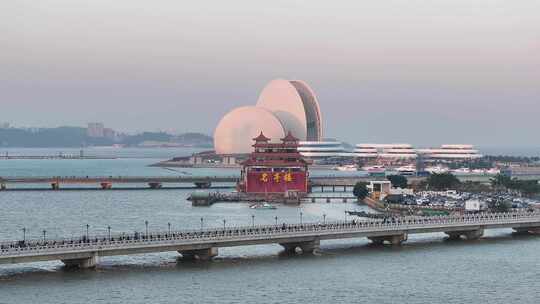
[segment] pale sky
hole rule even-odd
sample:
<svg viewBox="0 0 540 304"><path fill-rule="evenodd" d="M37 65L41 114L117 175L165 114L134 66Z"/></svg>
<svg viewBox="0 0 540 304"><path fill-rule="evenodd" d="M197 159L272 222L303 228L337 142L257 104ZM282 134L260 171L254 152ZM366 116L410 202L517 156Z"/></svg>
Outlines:
<svg viewBox="0 0 540 304"><path fill-rule="evenodd" d="M0 0L0 122L6 121L18 126L86 125L88 121L99 121L121 131L150 130L199 131L211 135L221 116L236 106L255 104L259 93L266 83L275 78L305 80L317 94L323 114L325 135L353 143L366 142L406 142L419 145L432 145L444 143L469 143L481 145L540 145L540 4L539 0L472 0L282 1L230 0L226 1L102 0Z"/></svg>

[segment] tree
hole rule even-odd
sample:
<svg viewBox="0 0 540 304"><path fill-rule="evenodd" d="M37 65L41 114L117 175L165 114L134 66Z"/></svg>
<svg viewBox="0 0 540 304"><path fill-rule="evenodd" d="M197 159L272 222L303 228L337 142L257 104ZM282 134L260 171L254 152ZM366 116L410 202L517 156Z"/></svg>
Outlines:
<svg viewBox="0 0 540 304"><path fill-rule="evenodd" d="M491 183L494 188L505 188L509 190L513 190L521 192L524 195L530 196L540 192L540 186L537 181L533 180L527 181L529 180L518 180L517 178L513 178L503 175L499 174L491 179Z"/></svg>
<svg viewBox="0 0 540 304"><path fill-rule="evenodd" d="M496 212L508 212L512 206L509 202L502 199L498 199L488 203L488 207L491 211Z"/></svg>
<svg viewBox="0 0 540 304"><path fill-rule="evenodd" d="M362 200L366 198L368 196L369 192L367 188L367 183L363 182L357 182L354 187L353 190L353 194L359 199L357 200Z"/></svg>
<svg viewBox="0 0 540 304"><path fill-rule="evenodd" d="M401 175L391 175L387 176L387 178L391 183L394 188L407 188L408 184L408 181L406 177Z"/></svg>
<svg viewBox="0 0 540 304"><path fill-rule="evenodd" d="M512 183L513 183L512 179L508 176L502 174L498 174L492 178L491 179L490 181L492 186L496 188L499 187L511 188Z"/></svg>
<svg viewBox="0 0 540 304"><path fill-rule="evenodd" d="M427 179L428 188L431 190L437 190L439 191L451 189L456 189L461 183L457 177L450 173L444 173L436 174L436 173L430 175Z"/></svg>

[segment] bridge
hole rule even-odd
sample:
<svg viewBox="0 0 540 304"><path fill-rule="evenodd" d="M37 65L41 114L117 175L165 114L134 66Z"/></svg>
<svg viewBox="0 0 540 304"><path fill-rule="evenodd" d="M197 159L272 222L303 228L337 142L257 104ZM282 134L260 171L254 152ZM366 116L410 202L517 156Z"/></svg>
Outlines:
<svg viewBox="0 0 540 304"><path fill-rule="evenodd" d="M0 177L0 190L37 190L41 191L46 189L57 190L88 190L92 189L119 190L150 189L174 189L197 188L232 188L236 184L240 177L236 175L226 176L197 176L183 175L181 176L83 176L20 177ZM386 177L358 175L347 176L331 175L324 176L311 176L309 179L310 189L322 192L350 192L357 182L367 182L387 179ZM476 175L457 175L456 177L463 182L469 181L476 182L488 183L493 176L484 174ZM47 188L41 187L8 187L17 184L43 184L51 186ZM407 176L408 181L413 184L424 181L427 177ZM528 175L524 176L515 176L516 178L526 180L540 180L540 175ZM98 188L84 187L75 187L75 185L98 185ZM194 185L190 187L171 186L171 184L182 185ZM129 187L122 187L112 186L119 185L133 184ZM72 185L63 189L62 185ZM212 185L216 183L222 184L220 186ZM147 186L140 186L144 184Z"/></svg>
<svg viewBox="0 0 540 304"><path fill-rule="evenodd" d="M232 227L183 231L151 233L119 234L103 236L84 236L78 239L26 240L0 243L0 264L10 264L42 261L61 260L67 267L90 268L97 266L100 257L110 256L178 251L184 259L196 259L207 260L217 255L219 248L228 247L267 244L279 244L289 253L294 253L299 249L304 253L311 253L319 248L321 240L327 240L365 237L377 244L389 243L396 246L407 240L409 234L443 232L451 239L465 238L470 240L482 237L485 229L512 228L519 233L540 233L540 211L516 211L507 213L491 213L456 215L440 217L400 217L357 221L310 223Z"/></svg>
<svg viewBox="0 0 540 304"><path fill-rule="evenodd" d="M8 190L17 188L7 188L11 184L43 184L50 185L49 189L56 190L60 190L62 185L88 185L94 184L99 185L99 189L137 189L137 187L123 188L113 188L113 184L147 184L147 189L161 189L164 184L191 184L198 188L210 188L213 183L236 183L240 176L96 176L63 176L41 177L31 177L0 177L0 190ZM25 188L18 189L31 190L44 190L44 188ZM90 188L75 188L71 187L66 189L87 190Z"/></svg>

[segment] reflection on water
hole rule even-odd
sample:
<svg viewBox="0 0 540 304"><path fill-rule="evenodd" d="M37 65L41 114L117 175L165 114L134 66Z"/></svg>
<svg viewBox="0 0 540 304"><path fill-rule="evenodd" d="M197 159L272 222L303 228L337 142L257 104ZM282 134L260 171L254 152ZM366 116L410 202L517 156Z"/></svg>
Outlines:
<svg viewBox="0 0 540 304"><path fill-rule="evenodd" d="M304 303L317 302L358 303L442 303L537 303L540 287L540 265L537 257L540 250L540 238L532 236L515 236L507 229L486 231L486 237L476 241L444 241L444 234L411 235L403 247L379 247L370 245L365 239L324 241L317 255L284 256L279 245L266 245L220 249L219 257L208 263L178 261L176 252L102 258L97 270L66 271L60 262L53 262L0 266L0 303ZM89 224L91 234L106 233L106 226L111 225L113 232L144 230L144 220L149 220L150 230L166 230L169 221L174 229L200 228L200 217L204 217L204 226L222 226L225 218L228 225L250 225L253 214L257 224L274 224L276 215L279 222L298 222L301 211L304 221L322 221L322 215L327 214L327 220L345 220L345 210L363 210L353 203L311 203L300 206L280 206L275 210L254 210L241 203L222 203L210 207L194 208L186 199L190 192L186 190L158 191L0 192L0 240L22 239L22 228L27 227L29 237L40 237L44 228L49 236L78 236L85 233L84 225ZM74 171L103 173L91 163L71 164L67 161L65 167L55 169L64 176ZM34 164L0 163L2 176L25 167L32 168ZM149 169L134 159L127 170L141 175Z"/></svg>

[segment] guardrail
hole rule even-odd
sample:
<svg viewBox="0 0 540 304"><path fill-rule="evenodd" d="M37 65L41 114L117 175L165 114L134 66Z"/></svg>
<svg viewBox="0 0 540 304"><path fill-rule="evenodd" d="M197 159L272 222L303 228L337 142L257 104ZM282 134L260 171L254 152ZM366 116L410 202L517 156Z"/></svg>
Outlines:
<svg viewBox="0 0 540 304"><path fill-rule="evenodd" d="M0 243L0 258L5 257L29 256L43 254L68 253L91 250L102 251L118 249L133 249L137 248L211 243L218 247L221 242L259 240L270 240L275 238L334 235L365 232L386 232L401 231L405 232L420 229L461 227L474 226L505 225L535 222L540 226L540 211L516 211L505 213L486 213L467 215L439 216L429 217L394 217L383 219L371 219L364 221L357 221L318 223L244 226L206 229L163 232L144 234L144 233L104 235L94 236L90 238L83 237L75 239L69 239L13 241Z"/></svg>

